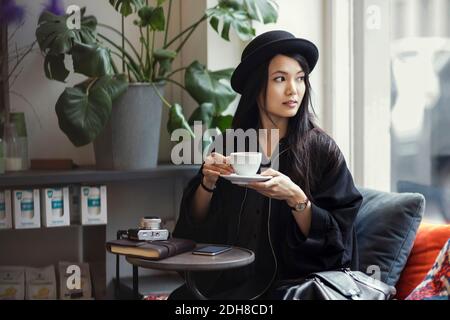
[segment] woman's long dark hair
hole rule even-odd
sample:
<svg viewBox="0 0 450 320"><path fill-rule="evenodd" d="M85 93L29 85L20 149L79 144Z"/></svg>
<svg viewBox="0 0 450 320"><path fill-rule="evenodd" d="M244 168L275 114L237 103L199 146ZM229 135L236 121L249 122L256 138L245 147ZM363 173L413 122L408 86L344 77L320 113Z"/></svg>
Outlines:
<svg viewBox="0 0 450 320"><path fill-rule="evenodd" d="M288 169L287 173L294 182L301 186L308 198L312 200L312 193L321 177L325 165L327 170L331 170L331 173L336 170L343 160L340 150L331 138L323 130L319 128L315 122L315 113L311 101L311 88L309 80L309 69L307 61L300 54L284 54L298 62L305 73L305 84L306 88L304 96L297 114L293 117L289 119L286 140L289 150L287 157ZM268 78L270 60L257 68L253 73L249 75L246 86L243 92L232 122L233 129L241 129L246 130L257 127L260 121L259 110L257 102L261 92L265 99L267 90ZM270 117L267 112L265 104L261 107L265 113Z"/></svg>

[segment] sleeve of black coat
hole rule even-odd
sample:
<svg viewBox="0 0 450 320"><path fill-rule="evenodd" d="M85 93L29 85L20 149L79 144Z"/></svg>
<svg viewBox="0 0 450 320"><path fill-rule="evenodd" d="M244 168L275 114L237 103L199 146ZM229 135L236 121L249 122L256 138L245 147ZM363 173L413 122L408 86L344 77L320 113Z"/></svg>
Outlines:
<svg viewBox="0 0 450 320"><path fill-rule="evenodd" d="M307 238L302 232L292 215L290 215L291 223L289 223L284 254L294 265L299 264L308 271L313 272L328 269L333 269L345 266L350 266L354 248L354 222L362 202L362 197L354 184L352 176L341 153L340 160L338 164L324 162L321 178L316 188L312 192L313 199L311 203L311 224Z"/></svg>
<svg viewBox="0 0 450 320"><path fill-rule="evenodd" d="M179 212L179 217L173 234L175 237L191 239L198 242L211 243L223 242L226 238L224 234L225 230L222 226L224 217L223 211L224 187L222 179L218 179L216 186L211 199L207 215L204 221L198 222L193 218L192 207L194 197L196 192L200 185L202 177L203 164L198 173L189 182L184 190ZM218 145L212 143L209 148L208 154L215 152L226 154L226 150L222 150L226 144L226 138L223 134L216 138Z"/></svg>
<svg viewBox="0 0 450 320"><path fill-rule="evenodd" d="M199 222L194 219L192 211L192 207L193 201L196 191L200 185L202 177L202 168L200 168L199 172L190 180L183 192L183 196L180 205L179 216L173 235L175 237L191 239L198 242L209 243L214 243L217 238L217 230L220 229L220 223L219 219L223 207L221 204L221 191L222 187L220 181L218 181L216 188L211 199L207 215L203 221Z"/></svg>

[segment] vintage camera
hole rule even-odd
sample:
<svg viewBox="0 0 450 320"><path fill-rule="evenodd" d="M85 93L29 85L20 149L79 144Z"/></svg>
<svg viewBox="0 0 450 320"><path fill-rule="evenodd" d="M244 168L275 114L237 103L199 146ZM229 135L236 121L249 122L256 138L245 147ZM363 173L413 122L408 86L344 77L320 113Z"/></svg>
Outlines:
<svg viewBox="0 0 450 320"><path fill-rule="evenodd" d="M169 237L169 231L165 229L150 230L140 229L129 229L128 231L128 235L129 239L136 240L146 241L167 240Z"/></svg>
<svg viewBox="0 0 450 320"><path fill-rule="evenodd" d="M166 229L161 229L161 220L159 217L150 217L145 217L141 219L140 228L138 229L128 229L128 238L134 240L148 241L167 240L170 236L170 232Z"/></svg>

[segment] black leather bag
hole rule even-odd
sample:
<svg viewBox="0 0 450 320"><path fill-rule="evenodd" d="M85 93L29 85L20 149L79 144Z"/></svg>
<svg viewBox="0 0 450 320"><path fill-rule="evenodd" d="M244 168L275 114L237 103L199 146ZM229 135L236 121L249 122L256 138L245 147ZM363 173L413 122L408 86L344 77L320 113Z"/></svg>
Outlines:
<svg viewBox="0 0 450 320"><path fill-rule="evenodd" d="M337 271L330 271L314 273L310 275L299 283L295 284L285 285L279 288L284 296L282 300L390 300L396 293L395 287L388 285L369 276L359 271L351 271L348 269L342 269Z"/></svg>

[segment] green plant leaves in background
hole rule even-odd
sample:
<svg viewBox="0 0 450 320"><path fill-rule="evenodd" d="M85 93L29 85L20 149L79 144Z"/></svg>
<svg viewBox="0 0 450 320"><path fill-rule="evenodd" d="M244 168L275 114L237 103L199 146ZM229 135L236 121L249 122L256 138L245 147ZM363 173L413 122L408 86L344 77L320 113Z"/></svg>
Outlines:
<svg viewBox="0 0 450 320"><path fill-rule="evenodd" d="M65 55L63 54L55 55L51 55L49 54L45 56L44 67L45 74L48 79L51 79L59 81L64 82L70 72L65 67L64 61Z"/></svg>
<svg viewBox="0 0 450 320"><path fill-rule="evenodd" d="M252 19L262 22L265 24L270 23L275 23L278 18L278 14L277 10L279 5L274 1L270 0L244 0L244 4L247 11Z"/></svg>
<svg viewBox="0 0 450 320"><path fill-rule="evenodd" d="M228 8L235 10L242 10L243 8L243 0L219 0L217 4L221 7Z"/></svg>
<svg viewBox="0 0 450 320"><path fill-rule="evenodd" d="M229 33L231 28L233 28L239 37L244 41L249 40L255 35L255 31L252 25L252 21L259 21L265 24L268 23L276 22L278 18L278 14L277 12L278 6L275 1L269 0L220 0L217 6L207 10L206 12L210 20L210 24L215 31L220 34L222 38L229 41ZM222 20L222 30L220 31L219 25Z"/></svg>
<svg viewBox="0 0 450 320"><path fill-rule="evenodd" d="M144 1L142 0L109 0L109 3L114 7L116 11L120 12L122 15L126 17L134 12L136 12L144 6Z"/></svg>
<svg viewBox="0 0 450 320"><path fill-rule="evenodd" d="M158 76L162 77L172 70L172 63L175 58L177 54L175 51L164 49L156 49L154 53L154 57L155 61L159 63L159 69Z"/></svg>
<svg viewBox="0 0 450 320"><path fill-rule="evenodd" d="M112 100L113 101L122 95L128 88L128 83L125 75L121 74L118 75L102 77L97 83L97 88L101 88L107 92L110 96Z"/></svg>
<svg viewBox="0 0 450 320"><path fill-rule="evenodd" d="M110 117L113 100L126 90L127 82L123 76L111 76L114 72L110 54L123 55L130 79L152 82L174 74L170 72L177 53L202 21L208 19L210 24L223 39L229 40L231 28L243 40L250 40L256 34L251 22L258 21L264 23L275 22L278 17L277 11L278 7L274 0L219 0L218 4L207 10L205 15L191 28L186 29L172 39L168 39L165 49L154 48L150 41L148 31L166 31L166 17L162 6L166 0L153 1L155 7L147 6L145 0L109 0L110 4L124 17L137 12L139 18L135 23L140 29L147 28L147 39L142 35L142 43L150 48L144 55L132 47L136 58L128 53L127 48L123 48L105 36L99 34L100 38L114 47L111 51L103 46L96 38L97 19L92 16L84 16L85 8L82 8L81 29L69 29L66 22L73 17L71 15L57 16L49 12L42 13L39 19L36 35L40 47L45 56L44 68L46 77L64 82L69 74L64 64L65 54L72 55L74 71L86 75L89 79L73 88L67 88L61 95L56 104L56 110L60 127L74 145L81 146L92 142L103 129ZM199 120L208 128L217 128L222 132L231 127L233 116L223 114L236 96L229 83L233 69L211 71L195 60L185 71L184 86L188 92L197 102L199 106L187 121L184 115L182 105L176 104L171 105L167 126L169 133L178 128L187 129L186 134L195 137L189 124ZM177 51L167 50L171 44L177 45ZM161 97L167 106L172 104ZM121 36L121 30L115 31ZM151 62L144 64L145 59Z"/></svg>
<svg viewBox="0 0 450 320"><path fill-rule="evenodd" d="M138 14L141 19L138 24L142 27L144 27L151 26L149 27L153 30L161 31L164 31L165 27L165 19L164 12L162 7L158 7L154 8L155 7L143 6L138 12Z"/></svg>
<svg viewBox="0 0 450 320"><path fill-rule="evenodd" d="M73 144L78 147L85 145L93 141L103 129L110 117L113 100L126 91L128 84L123 76L110 76L108 75L98 79L91 79L73 88L66 88L58 100L55 108L61 130L65 133Z"/></svg>
<svg viewBox="0 0 450 320"><path fill-rule="evenodd" d="M72 54L74 70L75 72L83 74L89 77L100 77L106 75L112 75L114 72L112 68L110 52L107 48L101 47L97 45L91 45L76 43L72 49L71 54Z"/></svg>
<svg viewBox="0 0 450 320"><path fill-rule="evenodd" d="M191 137L194 137L194 134L191 129L183 114L183 110L181 106L179 104L175 104L170 108L169 112L169 116L167 124L167 129L169 133L171 133L175 130L180 128L183 129L187 130L187 131Z"/></svg>
<svg viewBox="0 0 450 320"><path fill-rule="evenodd" d="M207 13L210 18L210 24L216 32L220 34L222 38L228 41L230 41L229 34L231 27L235 30L237 34L241 39L245 41L251 39L251 37L255 35L255 31L252 25L251 20L246 12L241 10L236 10L225 7L219 7L221 6L207 10ZM223 24L222 31L219 31L219 26L221 20Z"/></svg>
<svg viewBox="0 0 450 320"><path fill-rule="evenodd" d="M218 115L215 106L211 103L203 103L196 109L194 111L189 119L189 123L192 127L195 121L201 121L203 125L207 128L218 128L221 132L225 132L225 130L231 128L233 117L232 115Z"/></svg>
<svg viewBox="0 0 450 320"><path fill-rule="evenodd" d="M109 50L100 46L75 43L70 52L72 56L74 71L85 75L89 77L100 77L106 75L110 75L114 73L111 62L111 58ZM44 68L47 78L59 81L64 82L70 72L65 67L64 61L65 55L63 54L55 55L47 54L44 63Z"/></svg>
<svg viewBox="0 0 450 320"><path fill-rule="evenodd" d="M36 37L42 52L56 56L68 53L72 48L74 42L89 44L95 44L96 40L95 29L96 29L97 21L95 17L91 16L83 17L85 8L82 9L81 28L79 29L68 29L66 22L69 16L70 15L58 16L45 10L41 15L38 22L38 27L36 31Z"/></svg>
<svg viewBox="0 0 450 320"><path fill-rule="evenodd" d="M216 114L219 114L226 110L230 103L235 99L236 93L233 91L229 82L233 69L227 69L216 71L210 71L204 66L197 61L194 61L187 69L185 73L185 82L186 88L189 93L200 105L206 102L212 103L216 108Z"/></svg>
<svg viewBox="0 0 450 320"><path fill-rule="evenodd" d="M189 119L189 123L192 127L193 126L195 121L201 121L203 125L204 125L208 128L211 127L211 126L215 112L215 108L213 104L208 102L202 104L196 109L194 111Z"/></svg>
<svg viewBox="0 0 450 320"><path fill-rule="evenodd" d="M242 11L248 14L249 18L253 20L261 22L265 24L270 23L275 23L278 18L278 4L273 0L219 0L219 5L221 8L234 10L237 11Z"/></svg>
<svg viewBox="0 0 450 320"><path fill-rule="evenodd" d="M230 129L232 126L233 115L221 115L219 116L214 117L210 127L214 128L215 127L219 129L220 131L224 133L226 129Z"/></svg>

